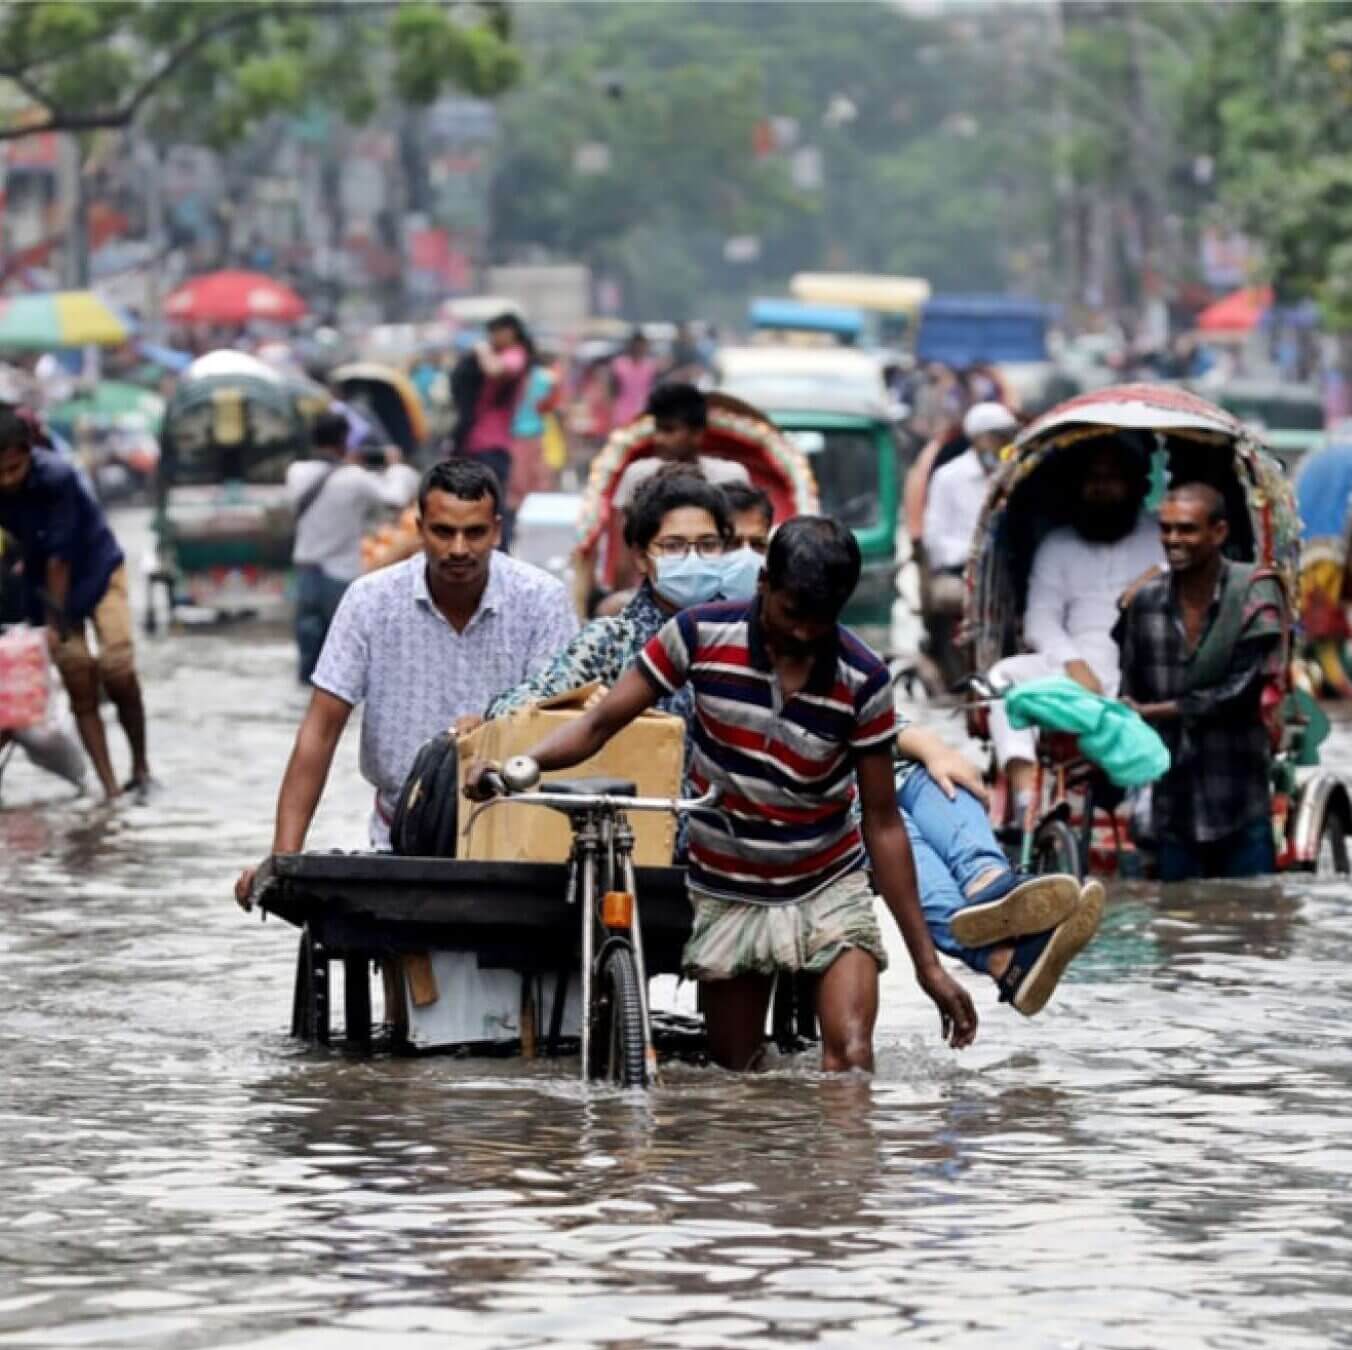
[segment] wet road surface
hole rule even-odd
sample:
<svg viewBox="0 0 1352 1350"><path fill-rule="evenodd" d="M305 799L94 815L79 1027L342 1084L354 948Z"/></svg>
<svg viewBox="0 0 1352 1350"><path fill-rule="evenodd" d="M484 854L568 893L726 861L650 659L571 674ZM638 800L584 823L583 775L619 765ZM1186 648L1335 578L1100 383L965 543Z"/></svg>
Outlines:
<svg viewBox="0 0 1352 1350"><path fill-rule="evenodd" d="M801 1060L755 1080L680 1065L646 1098L577 1088L572 1064L347 1057L301 1050L287 1038L295 935L281 923L241 915L228 896L234 874L266 847L275 792L302 706L284 637L182 634L140 645L160 795L144 807L79 803L20 761L6 775L0 821L0 1157L0 1346L444 1346L781 1346L798 1342L1138 1346L1324 1346L1344 1340L1352 1306L1352 1051L1347 886L1303 880L1186 888L1116 887L1102 933L1043 1017L1025 1023L968 975L984 1023L975 1048L949 1053L894 941L872 1083L825 1080ZM347 736L311 844L356 847L368 804Z"/></svg>

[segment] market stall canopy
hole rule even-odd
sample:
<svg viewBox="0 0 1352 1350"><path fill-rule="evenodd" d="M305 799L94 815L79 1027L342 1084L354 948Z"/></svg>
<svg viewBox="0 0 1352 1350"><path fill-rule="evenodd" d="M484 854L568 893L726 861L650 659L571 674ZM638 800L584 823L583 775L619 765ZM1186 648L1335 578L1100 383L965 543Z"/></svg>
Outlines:
<svg viewBox="0 0 1352 1350"><path fill-rule="evenodd" d="M119 346L132 336L132 324L100 297L91 291L60 291L15 296L0 300L0 349L40 351L66 347Z"/></svg>
<svg viewBox="0 0 1352 1350"><path fill-rule="evenodd" d="M226 323L244 323L254 319L290 322L300 319L307 313L306 303L293 289L264 274L245 271L220 271L191 279L173 292L164 303L164 314L172 320Z"/></svg>
<svg viewBox="0 0 1352 1350"><path fill-rule="evenodd" d="M1197 330L1214 333L1247 333L1257 327L1266 311L1272 307L1274 296L1270 285L1242 289L1222 298L1200 312L1196 324Z"/></svg>

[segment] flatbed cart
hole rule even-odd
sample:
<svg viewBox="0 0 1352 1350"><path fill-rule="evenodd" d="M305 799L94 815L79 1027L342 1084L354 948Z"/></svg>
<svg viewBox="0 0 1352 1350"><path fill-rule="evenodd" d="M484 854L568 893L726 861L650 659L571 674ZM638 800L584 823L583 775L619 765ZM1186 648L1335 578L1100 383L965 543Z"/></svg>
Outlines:
<svg viewBox="0 0 1352 1350"><path fill-rule="evenodd" d="M513 798L566 812L574 830L573 856L568 863L489 862L342 852L271 855L260 870L253 891L261 909L300 929L290 1033L315 1045L331 1043L331 966L342 962L345 1039L349 1046L369 1047L373 1039L370 980L373 964L395 971L399 960L439 950L472 952L482 967L516 970L523 974L522 1054L554 1056L580 1049L583 1079L605 1079L631 1088L652 1083L664 1034L685 1049L702 1039L702 1021L689 1019L656 1025L648 1006L648 981L654 975L677 974L692 920L682 867L633 867L626 810L688 809L696 804L637 799L632 783L583 779L548 783L542 791ZM815 1007L803 983L785 980L776 991L772 1015L773 1038L786 1051L816 1036ZM581 975L580 1037L561 1035L570 985ZM397 1026L392 1044L401 1049Z"/></svg>

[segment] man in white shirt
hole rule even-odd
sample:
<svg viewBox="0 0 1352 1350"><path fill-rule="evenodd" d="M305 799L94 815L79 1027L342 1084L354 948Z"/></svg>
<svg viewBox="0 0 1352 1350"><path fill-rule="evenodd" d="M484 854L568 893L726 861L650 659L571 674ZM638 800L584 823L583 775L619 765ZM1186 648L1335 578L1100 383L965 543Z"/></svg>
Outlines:
<svg viewBox="0 0 1352 1350"><path fill-rule="evenodd" d="M970 444L968 450L936 471L929 482L923 521L923 539L927 565L934 580L945 574L959 577L966 564L986 494L989 477L998 464L998 455L1018 425L1015 415L998 402L973 404L964 417L963 432Z"/></svg>
<svg viewBox="0 0 1352 1350"><path fill-rule="evenodd" d="M350 422L341 412L329 411L317 418L311 432L315 457L297 461L288 468L285 491L296 515L293 560L297 586L295 630L299 661L299 681L304 684L310 681L332 619L347 587L361 573L361 540L373 512L382 508L401 509L412 501L418 490L417 472L402 462L398 448L386 448L384 470L376 471L364 467L359 456L348 449Z"/></svg>
<svg viewBox="0 0 1352 1350"><path fill-rule="evenodd" d="M1112 437L1096 447L1081 447L1084 458L1072 524L1053 530L1039 543L1030 574L1023 633L1029 654L1005 658L989 672L996 687L1057 674L1065 674L1093 692L1116 697L1120 684L1119 650L1111 635L1118 616L1118 599L1133 581L1164 561L1157 522L1141 509L1149 488L1147 453L1123 437ZM1017 809L1025 806L1032 788L1034 748L1032 731L1012 729L1002 703L991 707L992 736L998 760L1006 766Z"/></svg>
<svg viewBox="0 0 1352 1350"><path fill-rule="evenodd" d="M547 573L498 551L504 510L500 479L480 458L466 455L434 464L418 486L419 529L424 550L412 558L363 576L346 590L314 674L310 703L297 735L278 796L271 853L302 851L342 733L355 706L362 706L360 771L377 792L368 832L372 849L386 852L397 797L422 743L471 713L479 714L494 696L541 670L575 636L578 621L565 586ZM521 1001L520 976L500 969L479 973L477 958L461 953L437 955L436 976L446 990L457 984L465 996L456 1003L468 1032L450 1035L450 1041L502 1040L501 1027L515 1024ZM236 880L235 898L246 909L251 905L256 868L250 867Z"/></svg>

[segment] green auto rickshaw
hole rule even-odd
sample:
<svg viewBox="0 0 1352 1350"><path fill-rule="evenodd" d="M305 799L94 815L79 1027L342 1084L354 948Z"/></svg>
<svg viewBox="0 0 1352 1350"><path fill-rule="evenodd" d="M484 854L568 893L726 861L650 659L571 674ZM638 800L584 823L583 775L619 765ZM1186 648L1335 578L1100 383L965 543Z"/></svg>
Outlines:
<svg viewBox="0 0 1352 1350"><path fill-rule="evenodd" d="M284 487L287 467L307 449L310 420L330 403L323 387L281 373L245 353L218 350L197 360L184 373L166 408L156 495L155 555L148 574L147 632L185 605L219 618L283 616L289 603L293 518Z"/></svg>

